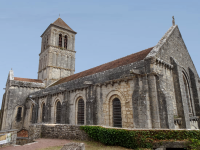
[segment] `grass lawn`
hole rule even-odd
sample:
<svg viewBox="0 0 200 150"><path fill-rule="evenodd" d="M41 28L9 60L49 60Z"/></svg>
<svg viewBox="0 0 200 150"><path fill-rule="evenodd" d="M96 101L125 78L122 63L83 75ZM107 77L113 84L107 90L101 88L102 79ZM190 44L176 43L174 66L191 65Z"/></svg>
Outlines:
<svg viewBox="0 0 200 150"><path fill-rule="evenodd" d="M77 141L73 140L73 142L78 143L84 143L85 145L85 149L88 150L132 150L130 149L129 149L117 146L106 146L98 142L84 141ZM40 150L59 150L63 147L61 146L53 146L55 147L50 147L42 149L37 149Z"/></svg>

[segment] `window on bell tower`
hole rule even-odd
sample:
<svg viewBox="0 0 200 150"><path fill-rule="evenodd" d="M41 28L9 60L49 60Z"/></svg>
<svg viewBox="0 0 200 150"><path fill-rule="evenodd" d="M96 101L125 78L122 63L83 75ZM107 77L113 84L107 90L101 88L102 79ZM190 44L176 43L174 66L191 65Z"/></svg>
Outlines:
<svg viewBox="0 0 200 150"><path fill-rule="evenodd" d="M67 35L65 35L64 44L64 48L68 49L67 48L67 41L68 43Z"/></svg>
<svg viewBox="0 0 200 150"><path fill-rule="evenodd" d="M59 34L59 47L62 47L62 34Z"/></svg>

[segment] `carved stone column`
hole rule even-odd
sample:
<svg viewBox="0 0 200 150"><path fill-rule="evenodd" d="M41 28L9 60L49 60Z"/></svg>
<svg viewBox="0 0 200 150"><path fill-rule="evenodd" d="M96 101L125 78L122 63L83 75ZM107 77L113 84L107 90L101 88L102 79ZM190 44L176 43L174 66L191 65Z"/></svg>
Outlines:
<svg viewBox="0 0 200 150"><path fill-rule="evenodd" d="M64 35L62 35L62 47L64 47Z"/></svg>

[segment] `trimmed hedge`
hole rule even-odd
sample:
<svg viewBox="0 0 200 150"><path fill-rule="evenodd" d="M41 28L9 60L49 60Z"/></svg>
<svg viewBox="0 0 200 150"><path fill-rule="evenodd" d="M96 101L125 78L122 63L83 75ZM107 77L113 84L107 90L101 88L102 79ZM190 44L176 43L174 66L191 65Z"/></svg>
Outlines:
<svg viewBox="0 0 200 150"><path fill-rule="evenodd" d="M198 130L132 130L118 129L114 129L106 128L98 126L81 126L80 128L85 131L88 135L96 141L98 141L106 145L111 145L120 146L133 149L136 148L152 148L153 146L153 141L160 140L176 140L195 139L200 140L200 131Z"/></svg>

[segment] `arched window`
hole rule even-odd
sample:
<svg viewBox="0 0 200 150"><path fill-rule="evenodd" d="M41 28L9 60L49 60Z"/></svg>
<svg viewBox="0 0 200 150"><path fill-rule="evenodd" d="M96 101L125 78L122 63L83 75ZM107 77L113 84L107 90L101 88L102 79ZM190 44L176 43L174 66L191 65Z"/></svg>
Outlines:
<svg viewBox="0 0 200 150"><path fill-rule="evenodd" d="M68 49L67 48L67 41L68 43L67 35L65 35L64 44L64 48Z"/></svg>
<svg viewBox="0 0 200 150"><path fill-rule="evenodd" d="M77 117L77 123L81 125L84 124L84 101L85 100L81 99L78 101L78 110L77 114L78 112Z"/></svg>
<svg viewBox="0 0 200 150"><path fill-rule="evenodd" d="M62 47L62 34L59 34L59 47Z"/></svg>
<svg viewBox="0 0 200 150"><path fill-rule="evenodd" d="M113 126L116 127L122 127L122 123L121 112L121 103L119 99L117 98L116 97L113 101Z"/></svg>
<svg viewBox="0 0 200 150"><path fill-rule="evenodd" d="M192 115L193 115L193 111L192 106L191 97L189 85L186 77L184 73L183 74L183 78L185 90L185 93L188 106L189 114Z"/></svg>
<svg viewBox="0 0 200 150"><path fill-rule="evenodd" d="M45 122L45 103L43 103L42 106L42 122Z"/></svg>
<svg viewBox="0 0 200 150"><path fill-rule="evenodd" d="M61 105L60 101L57 102L56 111L56 123L61 123Z"/></svg>
<svg viewBox="0 0 200 150"><path fill-rule="evenodd" d="M16 119L17 122L21 121L22 117L21 118L22 112L22 107L18 107Z"/></svg>

